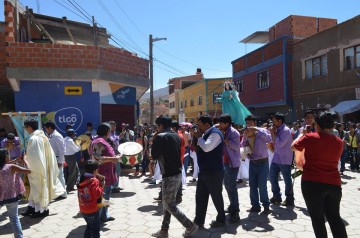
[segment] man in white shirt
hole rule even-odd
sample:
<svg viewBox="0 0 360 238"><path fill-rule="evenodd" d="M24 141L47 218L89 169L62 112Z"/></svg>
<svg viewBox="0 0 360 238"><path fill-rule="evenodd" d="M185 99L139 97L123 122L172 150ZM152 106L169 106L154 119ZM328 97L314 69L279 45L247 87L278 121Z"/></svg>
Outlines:
<svg viewBox="0 0 360 238"><path fill-rule="evenodd" d="M224 209L224 203L222 193L222 189L224 176L223 155L223 150L224 138L223 134L220 130L213 126L212 118L208 115L204 115L199 118L198 123L199 130L193 134L197 141L193 139L193 143L196 143L196 152L198 160L199 172L196 190L196 210L194 222L201 227L203 227L205 220L209 197L210 195L218 214L215 220L210 223L211 228L224 226L226 219Z"/></svg>
<svg viewBox="0 0 360 238"><path fill-rule="evenodd" d="M67 171L66 183L66 187L67 193L74 191L74 186L77 182L79 178L79 170L77 162L77 157L76 153L80 151L81 145L80 146L76 145L73 139L75 138L76 134L74 130L73 129L69 129L67 133L67 135L64 140L66 150L65 151L65 161L67 165L68 173ZM80 142L83 143L85 142Z"/></svg>
<svg viewBox="0 0 360 238"><path fill-rule="evenodd" d="M63 137L56 129L55 123L51 121L49 121L44 124L47 135L49 139L50 144L54 152L56 157L59 170L59 173L58 178L60 182L63 186L65 191L66 185L64 175L65 149L64 139ZM68 193L64 192L65 193L58 197L58 199L63 199L67 198L67 194Z"/></svg>

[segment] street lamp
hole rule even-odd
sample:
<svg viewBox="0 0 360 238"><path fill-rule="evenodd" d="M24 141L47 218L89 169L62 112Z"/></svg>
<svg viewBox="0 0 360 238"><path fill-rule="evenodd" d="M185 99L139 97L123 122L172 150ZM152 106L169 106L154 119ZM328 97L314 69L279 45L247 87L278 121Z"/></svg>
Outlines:
<svg viewBox="0 0 360 238"><path fill-rule="evenodd" d="M167 38L152 38L152 34L150 34L149 37L149 54L150 72L150 81L149 79L150 87L150 125L153 125L154 123L154 110L153 85L153 46L153 42L159 41L162 40L167 40Z"/></svg>

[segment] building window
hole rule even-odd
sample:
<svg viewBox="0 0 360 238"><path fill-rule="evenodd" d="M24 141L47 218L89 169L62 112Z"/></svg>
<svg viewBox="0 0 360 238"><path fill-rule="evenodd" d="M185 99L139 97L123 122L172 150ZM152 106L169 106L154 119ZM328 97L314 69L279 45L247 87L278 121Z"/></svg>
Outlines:
<svg viewBox="0 0 360 238"><path fill-rule="evenodd" d="M181 110L183 107L183 102L181 100L180 105Z"/></svg>
<svg viewBox="0 0 360 238"><path fill-rule="evenodd" d="M265 71L263 71L257 74L257 88L259 89L268 88L269 86L269 71L267 70Z"/></svg>
<svg viewBox="0 0 360 238"><path fill-rule="evenodd" d="M311 59L305 61L305 67L306 79L309 79L323 75L327 75L328 72L327 67L327 55L322 55L322 56Z"/></svg>
<svg viewBox="0 0 360 238"><path fill-rule="evenodd" d="M345 63L344 68L346 70L350 70L356 68L360 68L360 45L352 47L351 47L344 50L344 59L345 57L344 65Z"/></svg>
<svg viewBox="0 0 360 238"><path fill-rule="evenodd" d="M190 102L190 107L194 106L194 99L191 99Z"/></svg>
<svg viewBox="0 0 360 238"><path fill-rule="evenodd" d="M202 105L202 96L199 96L198 99L198 105Z"/></svg>
<svg viewBox="0 0 360 238"><path fill-rule="evenodd" d="M170 102L170 109L175 108L175 102Z"/></svg>
<svg viewBox="0 0 360 238"><path fill-rule="evenodd" d="M236 90L240 93L244 92L243 91L243 80L238 80L237 82L236 80L235 87L236 85Z"/></svg>
<svg viewBox="0 0 360 238"><path fill-rule="evenodd" d="M184 106L186 109L187 105L187 100L185 100Z"/></svg>

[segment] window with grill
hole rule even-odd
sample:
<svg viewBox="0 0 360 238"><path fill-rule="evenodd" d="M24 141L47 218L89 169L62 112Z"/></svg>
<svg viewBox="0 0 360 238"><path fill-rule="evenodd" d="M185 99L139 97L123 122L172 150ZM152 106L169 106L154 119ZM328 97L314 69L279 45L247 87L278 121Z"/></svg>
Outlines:
<svg viewBox="0 0 360 238"><path fill-rule="evenodd" d="M263 71L257 74L257 88L259 89L268 88L269 86L269 71L267 70L265 71Z"/></svg>
<svg viewBox="0 0 360 238"><path fill-rule="evenodd" d="M324 75L327 75L328 73L327 62L327 55L323 55L318 57L310 59L305 61L305 75L306 79L310 79Z"/></svg>
<svg viewBox="0 0 360 238"><path fill-rule="evenodd" d="M346 70L350 70L356 68L360 68L360 45L358 45L353 47L347 48L344 51L344 69Z"/></svg>

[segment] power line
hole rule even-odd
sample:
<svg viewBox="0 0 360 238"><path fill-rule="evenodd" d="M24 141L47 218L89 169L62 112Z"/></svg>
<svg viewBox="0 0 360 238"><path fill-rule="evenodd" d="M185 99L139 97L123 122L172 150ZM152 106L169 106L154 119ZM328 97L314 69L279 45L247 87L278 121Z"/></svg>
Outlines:
<svg viewBox="0 0 360 238"><path fill-rule="evenodd" d="M221 72L225 72L228 73L232 71L219 70L207 67L197 65L192 63L188 61L178 57L164 50L157 46L154 46L158 49L164 53L180 61L196 67L199 68L207 69L213 71Z"/></svg>
<svg viewBox="0 0 360 238"><path fill-rule="evenodd" d="M89 22L89 20L80 15L68 7L64 5L65 4L59 2L58 0L54 0L55 2L66 9L70 11L74 14L76 15L87 22Z"/></svg>
<svg viewBox="0 0 360 238"><path fill-rule="evenodd" d="M69 0L68 1L74 8L78 10L78 12L79 12L86 18L91 22L92 22L91 15L90 18L89 17L84 14L86 13L82 13L84 12L80 10L74 3Z"/></svg>
<svg viewBox="0 0 360 238"><path fill-rule="evenodd" d="M114 0L115 3L118 7L123 13L126 17L132 24L143 37L147 38L147 35L140 30L139 28L131 19L126 13L123 9L118 3L116 0Z"/></svg>
<svg viewBox="0 0 360 238"><path fill-rule="evenodd" d="M101 0L97 0L100 5L103 9L108 15L115 24L120 31L122 31L124 34L130 41L135 47L133 48L137 48L138 51L144 53L142 54L146 54L137 44L132 38L119 23L116 19L111 13L108 9L102 2Z"/></svg>
<svg viewBox="0 0 360 238"><path fill-rule="evenodd" d="M179 74L172 71L166 69L158 65L154 64L154 66L168 72L178 76L183 76Z"/></svg>
<svg viewBox="0 0 360 238"><path fill-rule="evenodd" d="M72 0L78 7L88 15L90 19L92 19L92 15L90 14L82 7L74 0Z"/></svg>

